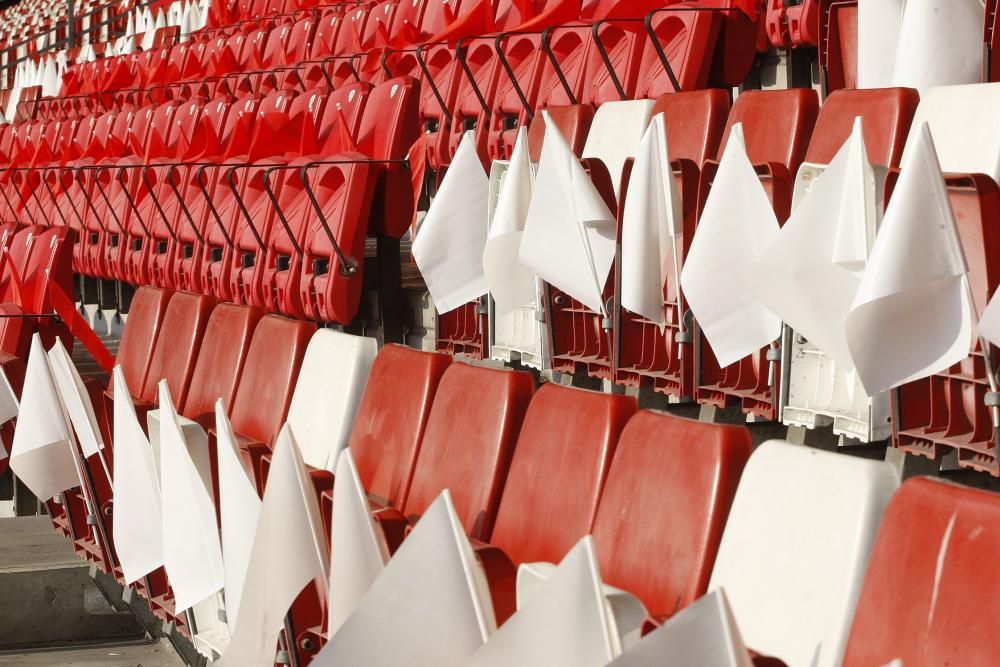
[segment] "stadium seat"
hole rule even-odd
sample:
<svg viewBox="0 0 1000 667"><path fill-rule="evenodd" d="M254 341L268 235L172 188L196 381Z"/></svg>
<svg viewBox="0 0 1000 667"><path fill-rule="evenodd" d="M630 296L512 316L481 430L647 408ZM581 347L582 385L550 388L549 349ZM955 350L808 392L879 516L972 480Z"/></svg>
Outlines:
<svg viewBox="0 0 1000 667"><path fill-rule="evenodd" d="M400 509L406 504L414 468L435 397L444 372L451 366L451 356L424 352L392 344L383 347L375 358L355 419L349 442L363 486L373 500L383 505ZM391 410L392 418L386 418Z"/></svg>
<svg viewBox="0 0 1000 667"><path fill-rule="evenodd" d="M818 97L813 89L789 89L770 91L747 91L738 96L731 111L718 155L720 160L731 130L736 123L743 124L747 155L754 166L770 199L779 222L783 224L790 214L794 178L804 158L819 110ZM780 358L774 358L771 351L764 349L725 368L720 368L706 339L702 335L696 356L698 385L695 389L695 401L719 407L738 406L745 413L764 420L775 420L778 415L778 399L781 377ZM701 177L699 200L704 203L719 163L711 159L704 166Z"/></svg>
<svg viewBox="0 0 1000 667"><path fill-rule="evenodd" d="M254 331L265 313L262 309L231 304L218 304L212 311L206 326L184 402L174 396L180 414L199 423L207 430L214 426L215 402L221 399L227 412L231 409Z"/></svg>
<svg viewBox="0 0 1000 667"><path fill-rule="evenodd" d="M402 511L409 521L416 520L445 488L451 491L457 512L467 533L475 539L489 540L515 445L534 390L532 377L525 372L484 368L456 362L444 372L437 389L420 445L410 486ZM470 396L478 397L477 401L469 401Z"/></svg>
<svg viewBox="0 0 1000 667"><path fill-rule="evenodd" d="M942 169L945 173L949 198L969 267L968 278L977 312L982 312L1000 282L998 267L992 259L1000 250L1000 235L994 221L1000 217L1000 163L996 159L1000 146L1000 121L990 111L1000 101L1000 83L933 88L923 97L913 122L914 130L927 123L930 128ZM969 358L944 372L898 387L894 400L893 443L906 452L936 458L957 450L958 466L1000 475L996 446L996 428L988 399L992 394L985 365L984 351L978 340ZM989 356L994 365L997 357L991 345Z"/></svg>
<svg viewBox="0 0 1000 667"><path fill-rule="evenodd" d="M622 177L628 161L634 158L650 118L654 104L651 99L605 103L596 111L583 151L583 161L613 214L617 215L618 202L622 200ZM552 369L572 374L578 369L585 370L590 376L613 381L613 361L612 357L613 323L604 322L602 314L593 312L561 290L549 285L549 307L546 316L552 339ZM604 297L606 304L614 295L614 281L609 276L604 288Z"/></svg>
<svg viewBox="0 0 1000 667"><path fill-rule="evenodd" d="M861 117L868 159L877 169L877 192L883 190L887 176L886 169L897 169L918 101L917 91L910 89L896 88L867 90L838 90L831 94L821 109L806 156L795 180L794 201L802 200L810 186L832 160L851 133L855 118ZM891 433L888 395L869 399L853 373L845 373L834 368L831 361L813 345L799 336L792 335L787 349L783 350L782 363L787 365L788 386L785 395L782 415L783 423L811 428L832 424L834 434L869 442L887 439ZM838 405L836 395L854 396L849 406ZM845 392L828 390L830 386L844 386Z"/></svg>
<svg viewBox="0 0 1000 667"><path fill-rule="evenodd" d="M854 458L779 441L769 441L757 448L744 469L722 538L708 589L724 589L743 640L750 649L792 665L810 664L819 667L839 665L842 659L864 573L883 513L899 482L898 472L888 463Z"/></svg>
<svg viewBox="0 0 1000 667"><path fill-rule="evenodd" d="M138 388L145 386L147 376L168 304L174 292L152 287L139 287L133 296L129 310L129 322L123 331L116 355L115 364L121 366L128 386Z"/></svg>
<svg viewBox="0 0 1000 667"><path fill-rule="evenodd" d="M744 427L710 424L642 410L630 419L621 433L600 499L592 532L603 582L638 596L651 617L661 620L688 606L706 592L722 533L741 473L750 453L750 432Z"/></svg>
<svg viewBox="0 0 1000 667"><path fill-rule="evenodd" d="M665 329L621 308L619 320L615 330L616 341L613 348L617 351L615 377L617 382L626 386L651 386L653 390L682 400L692 398L694 377L694 354L681 354L681 348L690 349L691 337L688 327L682 332L682 318L687 311L686 303L673 281L664 286L669 320ZM693 237L698 207L698 187L702 166L708 158L717 154L730 106L728 96L721 89L666 94L657 99L651 114L664 113L668 148L681 200L683 223L681 238L682 257L680 265ZM619 291L616 272L616 296Z"/></svg>
<svg viewBox="0 0 1000 667"><path fill-rule="evenodd" d="M844 667L886 664L897 659L904 664L932 664L991 665L1000 647L990 624L997 602L977 574L985 559L990 560L1000 551L1000 536L997 531L1000 503L995 493L971 489L928 478L913 478L902 485L888 506L872 552L843 661Z"/></svg>
<svg viewBox="0 0 1000 667"><path fill-rule="evenodd" d="M286 422L291 428L304 462L315 469L332 473L340 450L347 445L356 414L377 352L377 344L374 338L352 335L328 329L320 329L313 334L308 344L289 404ZM262 491L270 464L270 454L263 454L259 470L255 470Z"/></svg>
<svg viewBox="0 0 1000 667"><path fill-rule="evenodd" d="M316 329L315 324L291 320L273 315L268 315L260 320L253 334L229 416L232 427L249 469L257 469L256 462L260 456L269 452L287 415L291 398L308 342Z"/></svg>
<svg viewBox="0 0 1000 667"><path fill-rule="evenodd" d="M600 498L622 429L637 410L636 399L620 395L607 394L545 383L531 402L518 438L491 531L486 533L489 545L478 549L489 579L498 622L505 620L514 610L513 569L523 563L540 562L557 563L592 527Z"/></svg>
<svg viewBox="0 0 1000 667"><path fill-rule="evenodd" d="M170 389L170 394L176 405L184 404L208 322L216 305L216 299L208 296L177 292L171 297L163 316L161 327L163 334L157 338L144 383L137 392L137 410L141 405L150 406L158 403L157 385L162 380L166 380Z"/></svg>

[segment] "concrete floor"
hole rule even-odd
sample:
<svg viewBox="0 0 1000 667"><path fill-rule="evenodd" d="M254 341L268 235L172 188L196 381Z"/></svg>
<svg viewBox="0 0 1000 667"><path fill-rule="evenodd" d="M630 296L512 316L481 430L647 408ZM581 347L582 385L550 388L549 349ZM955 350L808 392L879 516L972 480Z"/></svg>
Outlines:
<svg viewBox="0 0 1000 667"><path fill-rule="evenodd" d="M84 648L76 648L18 653L0 653L0 666L33 667L176 667L184 665L165 638L156 643L143 642Z"/></svg>
<svg viewBox="0 0 1000 667"><path fill-rule="evenodd" d="M71 542L54 531L48 516L4 518L0 526L0 550L0 573L10 573L86 566L75 553Z"/></svg>

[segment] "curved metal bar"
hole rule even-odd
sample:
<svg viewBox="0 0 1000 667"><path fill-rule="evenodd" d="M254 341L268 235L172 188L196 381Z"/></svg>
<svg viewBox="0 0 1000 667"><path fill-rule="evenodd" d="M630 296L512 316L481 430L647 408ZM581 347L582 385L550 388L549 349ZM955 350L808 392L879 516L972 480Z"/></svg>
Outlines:
<svg viewBox="0 0 1000 667"><path fill-rule="evenodd" d="M122 190L144 234L148 238L152 238L152 234L142 218L136 203L135 199L126 184L123 180L123 176L127 170L139 168L143 168L147 165L117 165L113 168L118 169L116 179L123 184ZM128 230L123 227L122 232L128 235Z"/></svg>
<svg viewBox="0 0 1000 667"><path fill-rule="evenodd" d="M394 77L387 63L387 58L390 52L395 53L398 51L390 49L384 49L381 56L380 61L380 66L386 77L390 78Z"/></svg>
<svg viewBox="0 0 1000 667"><path fill-rule="evenodd" d="M142 179L148 193L152 199L157 210L163 220L172 240L176 242L177 238L175 231L170 223L162 206L158 198L155 193L152 185L149 181L148 176L154 166L148 164L142 172Z"/></svg>
<svg viewBox="0 0 1000 667"><path fill-rule="evenodd" d="M206 169L211 166L219 166L211 164L202 164L199 168L195 176L195 180L224 239L227 246L231 249L235 248L233 242L218 212L202 178Z"/></svg>
<svg viewBox="0 0 1000 667"><path fill-rule="evenodd" d="M576 105L577 101L575 96L555 55L551 48L550 40L550 36L553 31L560 28L562 26L552 26L543 30L541 37L541 42L542 48L554 70L558 79L564 90L571 104Z"/></svg>
<svg viewBox="0 0 1000 667"><path fill-rule="evenodd" d="M495 44L495 50L500 60L501 64L511 83L526 113L533 119L534 111L531 107L524 92L517 81L512 67L503 50L501 43L510 33L501 33L496 37Z"/></svg>
<svg viewBox="0 0 1000 667"><path fill-rule="evenodd" d="M94 170L98 172L108 167L92 166L78 167L76 178L85 192L85 196L98 223L104 233L110 233L101 216L94 205L92 200L87 193L82 180L82 174L84 170ZM100 183L99 179L95 179L94 184L97 188L105 202L107 210L114 219L119 229L124 229L121 221L113 207L108 196L103 187Z"/></svg>
<svg viewBox="0 0 1000 667"><path fill-rule="evenodd" d="M185 216L191 229L200 245L204 246L204 239L200 231L194 221L185 201L173 179L173 175L177 169L177 165L170 165L167 171L166 176L168 184L176 197L179 205Z"/></svg>
<svg viewBox="0 0 1000 667"><path fill-rule="evenodd" d="M244 163L231 166L226 172L226 180L237 201L238 206L257 244L260 249L266 251L266 247L259 232L256 227L243 200L238 191L235 179L235 173L238 169L247 168L255 165Z"/></svg>
<svg viewBox="0 0 1000 667"><path fill-rule="evenodd" d="M18 212L12 204L7 194L5 185L0 185L0 193L11 212L12 216L12 220L16 220L19 216Z"/></svg>
<svg viewBox="0 0 1000 667"><path fill-rule="evenodd" d="M350 277L356 274L358 270L358 266L355 260L345 255L334 235L308 180L308 172L311 167L319 166L320 162L311 162L301 166L300 177L314 210L340 263L339 271L343 277Z"/></svg>
<svg viewBox="0 0 1000 667"><path fill-rule="evenodd" d="M266 168L262 175L263 185L266 193L274 206L277 215L296 254L301 258L304 254L302 249L295 237L287 218L280 206L279 202L270 184L270 174L275 171L291 169L296 168L290 165L278 165Z"/></svg>
<svg viewBox="0 0 1000 667"><path fill-rule="evenodd" d="M20 187L15 187L14 190L23 207L23 211L31 218L32 224L39 224L30 210L28 202L22 192ZM30 170L32 168L22 167L20 168L8 168L7 171L18 172L25 172ZM33 189L32 192L37 203L41 206L41 203Z"/></svg>
<svg viewBox="0 0 1000 667"><path fill-rule="evenodd" d="M86 185L82 179L82 173L86 167L78 167L74 173L74 178L80 187L87 204L99 226L103 232L108 233L108 230L96 208L87 190ZM117 223L117 217L112 210L111 215L115 218Z"/></svg>
<svg viewBox="0 0 1000 667"><path fill-rule="evenodd" d="M591 29L592 37L596 48L621 100L626 100L626 93L614 67L606 48L603 43L600 37L599 30L600 26L608 22L606 19L599 19L593 25Z"/></svg>
<svg viewBox="0 0 1000 667"><path fill-rule="evenodd" d="M447 121L450 125L452 119L451 113L440 91L434 82L423 56L423 49L425 45L421 45L416 50L416 56L418 64L424 77L427 81L441 110Z"/></svg>
<svg viewBox="0 0 1000 667"><path fill-rule="evenodd" d="M69 189L69 187L60 176L60 171L70 171L72 174L72 169L60 168L52 168L57 171L57 178L61 189L64 195L72 202L72 198ZM72 211L80 223L81 231L84 227L84 220L75 206L71 206Z"/></svg>
<svg viewBox="0 0 1000 667"><path fill-rule="evenodd" d="M45 178L45 172L50 170L42 169L40 175L40 180L44 185L49 194L53 204L53 207L63 223L63 226L69 226L67 219L63 214L57 200L54 192L50 185Z"/></svg>
<svg viewBox="0 0 1000 667"><path fill-rule="evenodd" d="M670 6L652 10L643 20L647 34L667 75L670 80L675 92L681 92L681 86L669 61L663 46L659 42L652 25L652 20L655 15L663 13L707 12L711 13L735 11L729 8L709 7L686 7Z"/></svg>
<svg viewBox="0 0 1000 667"><path fill-rule="evenodd" d="M356 82L362 82L360 75L356 66L356 61L360 60L361 54L356 54L348 59L348 63L350 66Z"/></svg>
<svg viewBox="0 0 1000 667"><path fill-rule="evenodd" d="M491 111L481 90L467 62L467 48L463 43L467 38L461 38L456 44L456 57L479 102L481 107L486 115L490 115Z"/></svg>

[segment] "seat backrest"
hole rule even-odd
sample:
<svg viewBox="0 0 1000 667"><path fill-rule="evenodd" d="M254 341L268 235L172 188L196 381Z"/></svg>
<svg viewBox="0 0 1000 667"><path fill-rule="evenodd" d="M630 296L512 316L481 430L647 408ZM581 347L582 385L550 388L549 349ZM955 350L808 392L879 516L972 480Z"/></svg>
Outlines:
<svg viewBox="0 0 1000 667"><path fill-rule="evenodd" d="M273 315L268 315L260 320L253 334L230 415L230 420L235 433L269 445L273 443L286 417L289 404L308 341L315 331L315 323L296 321Z"/></svg>
<svg viewBox="0 0 1000 667"><path fill-rule="evenodd" d="M516 564L539 561L558 563L575 543L590 531L596 513L598 501L621 431L637 409L636 399L547 383L536 394L525 418L510 467L490 543L500 548Z"/></svg>
<svg viewBox="0 0 1000 667"><path fill-rule="evenodd" d="M730 110L729 94L720 89L707 89L705 90L665 94L656 99L651 112L651 117L663 112L667 134L667 145L670 157L674 160L682 159L692 161L699 169L704 161L716 155Z"/></svg>
<svg viewBox="0 0 1000 667"><path fill-rule="evenodd" d="M127 386L134 392L145 386L145 381L168 303L174 294L172 291L151 287L140 287L134 294L117 352L115 363L121 366Z"/></svg>
<svg viewBox="0 0 1000 667"><path fill-rule="evenodd" d="M1000 598L983 579L983 564L992 564L1000 554L1000 495L928 478L913 478L902 485L888 506L869 564L843 663L844 667L860 667L885 664L898 659L905 665L991 665L1000 653L1000 636L995 631L993 622L1000 610Z"/></svg>
<svg viewBox="0 0 1000 667"><path fill-rule="evenodd" d="M883 512L899 482L898 472L885 461L866 460L779 441L768 441L756 449L743 472L721 542L709 589L724 588L746 646L791 665L830 667L840 664L865 570Z"/></svg>
<svg viewBox="0 0 1000 667"><path fill-rule="evenodd" d="M337 11L329 11L320 18L313 36L309 58L318 59L333 54L341 26L345 23L343 15Z"/></svg>
<svg viewBox="0 0 1000 667"><path fill-rule="evenodd" d="M631 418L621 434L598 508L592 532L604 582L638 596L650 614L657 617L670 615L692 603L707 591L709 578L737 485L752 445L747 427L706 423L643 410Z"/></svg>
<svg viewBox="0 0 1000 667"><path fill-rule="evenodd" d="M619 191L622 172L627 158L635 158L642 137L648 124L654 104L653 100L635 100L633 101L611 102L601 105L596 111L583 152L583 158L598 158L605 164L610 174L616 198L620 197Z"/></svg>
<svg viewBox="0 0 1000 667"><path fill-rule="evenodd" d="M714 57L718 52L715 47L723 23L721 13L710 11L683 11L679 13L662 12L652 16L651 27L674 74L673 81L667 73L652 38L643 41L637 77L636 94L640 97L657 97L666 93L695 90L707 87ZM681 91L674 88L675 79Z"/></svg>
<svg viewBox="0 0 1000 667"><path fill-rule="evenodd" d="M445 489L450 490L456 511L467 533L477 539L486 540L490 535L514 446L533 391L533 378L526 372L484 368L456 362L444 372L432 405L403 512L409 517L420 516Z"/></svg>
<svg viewBox="0 0 1000 667"><path fill-rule="evenodd" d="M352 142L357 137L361 121L372 86L364 81L339 87L328 96L323 113L317 124L317 141L322 155L329 155L352 150L352 147L343 145L348 137Z"/></svg>
<svg viewBox="0 0 1000 667"><path fill-rule="evenodd" d="M231 409L240 377L253 334L259 321L265 314L263 309L231 304L219 304L214 308L207 324L185 401L177 403L180 413L193 420L214 419L214 402L221 398L227 414Z"/></svg>
<svg viewBox="0 0 1000 667"><path fill-rule="evenodd" d="M815 90L796 88L786 90L746 91L740 94L733 105L719 150L718 159L722 156L732 127L737 123L742 123L747 154L753 164L772 163L782 165L794 176L805 155L819 110L819 101Z"/></svg>
<svg viewBox="0 0 1000 667"><path fill-rule="evenodd" d="M384 504L400 509L405 505L420 444L442 376L451 363L451 355L420 351L400 345L391 344L383 347L375 358L355 419L349 442L362 483L369 494Z"/></svg>
<svg viewBox="0 0 1000 667"><path fill-rule="evenodd" d="M311 15L307 15L293 24L292 29L285 44L284 57L286 63L293 64L307 58L311 47L313 35L317 25L317 19Z"/></svg>
<svg viewBox="0 0 1000 667"><path fill-rule="evenodd" d="M347 444L357 410L378 348L375 338L351 335L330 329L319 329L309 341L291 400L287 421L291 427L304 461L315 468L333 471L339 451Z"/></svg>
<svg viewBox="0 0 1000 667"><path fill-rule="evenodd" d="M166 379L175 405L184 405L189 382L192 376L206 326L217 300L213 297L178 291L171 298L164 314L161 327L162 333L157 339L145 381L137 396L151 405L157 403L158 393L158 381Z"/></svg>
<svg viewBox="0 0 1000 667"><path fill-rule="evenodd" d="M589 27L577 26L562 26L550 31L548 44L558 64L558 70L549 57L540 62L540 76L538 102L540 108L553 106L558 107L582 103L585 84L585 76L588 72L588 58L592 49L592 40Z"/></svg>
<svg viewBox="0 0 1000 667"><path fill-rule="evenodd" d="M914 114L919 102L919 95L916 90L907 88L888 88L890 89L837 90L826 99L820 111L805 159L808 164L829 164L841 147L850 137L856 117L861 116L868 160L873 164L894 168L898 166Z"/></svg>
<svg viewBox="0 0 1000 667"><path fill-rule="evenodd" d="M1000 83L934 87L923 95L911 127L911 136L915 136L924 122L929 125L943 172L968 173L984 173L1000 183L1000 114L995 113L1000 103Z"/></svg>
<svg viewBox="0 0 1000 667"><path fill-rule="evenodd" d="M411 145L420 135L416 111L418 99L419 83L408 76L391 78L370 91L358 131L357 143L359 152L378 160L391 160L403 157Z"/></svg>

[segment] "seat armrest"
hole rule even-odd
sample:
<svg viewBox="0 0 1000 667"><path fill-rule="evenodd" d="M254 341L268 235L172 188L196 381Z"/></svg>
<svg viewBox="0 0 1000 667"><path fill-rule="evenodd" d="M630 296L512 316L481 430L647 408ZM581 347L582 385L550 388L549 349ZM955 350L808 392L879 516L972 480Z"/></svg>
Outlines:
<svg viewBox="0 0 1000 667"><path fill-rule="evenodd" d="M786 663L777 658L764 655L748 649L752 663L756 667L787 667Z"/></svg>
<svg viewBox="0 0 1000 667"><path fill-rule="evenodd" d="M396 508L384 505L373 499L369 499L369 508L373 518L382 532L390 554L394 554L411 529L409 522L402 512Z"/></svg>
<svg viewBox="0 0 1000 667"><path fill-rule="evenodd" d="M484 571L490 590L496 621L498 626L507 620L516 610L516 588L517 568L507 555L498 547L470 538L470 543L477 558Z"/></svg>

